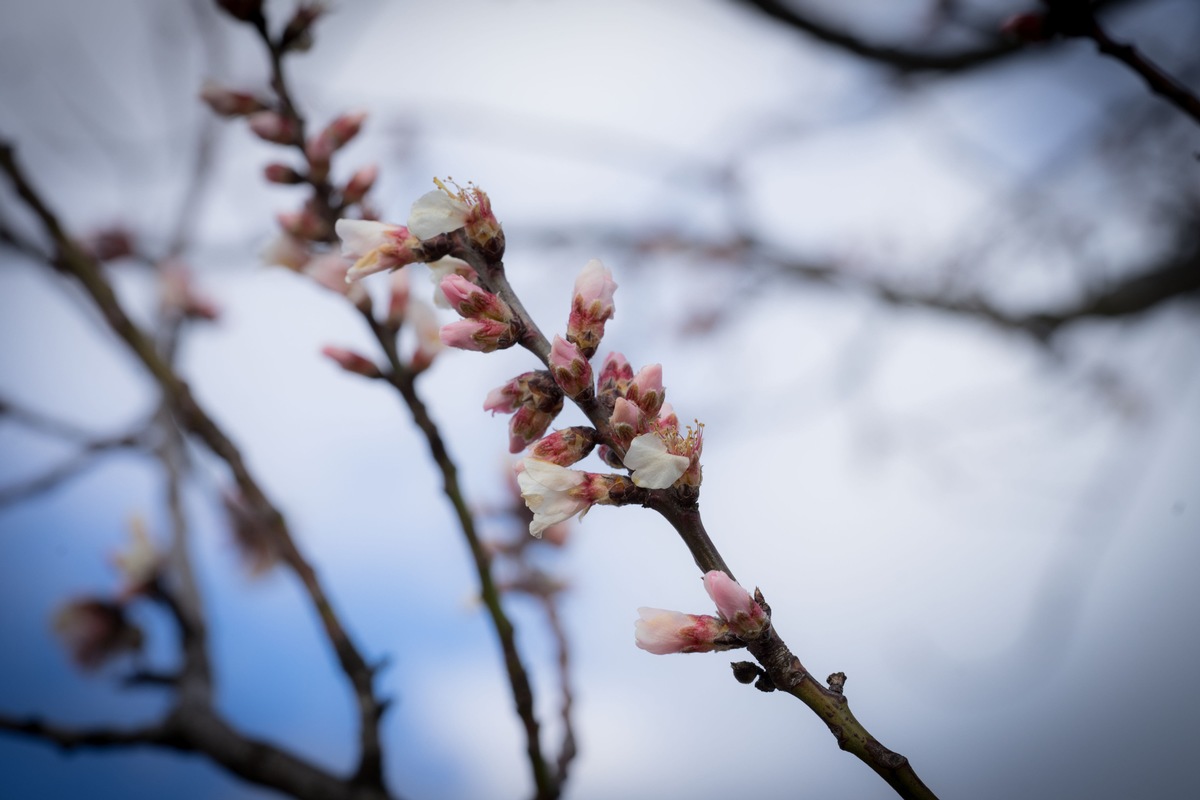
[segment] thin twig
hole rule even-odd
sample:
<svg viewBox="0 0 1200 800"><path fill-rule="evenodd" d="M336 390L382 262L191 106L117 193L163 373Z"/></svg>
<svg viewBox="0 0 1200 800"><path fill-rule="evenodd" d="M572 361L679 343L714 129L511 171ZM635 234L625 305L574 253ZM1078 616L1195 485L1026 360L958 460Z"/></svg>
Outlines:
<svg viewBox="0 0 1200 800"><path fill-rule="evenodd" d="M416 390L414 373L402 363L397 350L395 334L376 321L368 310L361 312L388 359L389 371L384 377L399 393L412 414L414 423L425 437L431 456L442 476L443 491L454 509L463 535L468 545L480 584L480 597L488 612L500 643L518 716L521 720L526 734L526 748L533 775L538 800L548 800L559 796L562 785L549 770L542 752L531 684L516 645L514 628L503 608L491 571L491 557L476 529L474 517L464 497L457 475L457 468L436 425Z"/></svg>

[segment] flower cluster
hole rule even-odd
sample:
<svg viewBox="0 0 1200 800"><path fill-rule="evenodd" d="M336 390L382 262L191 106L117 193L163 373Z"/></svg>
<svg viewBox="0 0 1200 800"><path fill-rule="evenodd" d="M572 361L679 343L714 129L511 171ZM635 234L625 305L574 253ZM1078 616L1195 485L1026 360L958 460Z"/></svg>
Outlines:
<svg viewBox="0 0 1200 800"><path fill-rule="evenodd" d="M704 587L717 608L718 616L686 614L681 612L651 608L638 608L639 618L635 624L635 641L638 647L654 654L705 652L740 647L762 635L770 623L765 610L735 581L724 572L710 571L703 578Z"/></svg>

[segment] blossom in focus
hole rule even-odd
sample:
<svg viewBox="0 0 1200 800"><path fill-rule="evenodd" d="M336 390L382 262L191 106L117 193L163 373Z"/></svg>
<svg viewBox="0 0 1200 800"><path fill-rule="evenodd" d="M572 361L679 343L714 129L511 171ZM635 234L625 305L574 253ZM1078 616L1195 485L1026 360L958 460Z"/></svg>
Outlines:
<svg viewBox="0 0 1200 800"><path fill-rule="evenodd" d="M681 612L643 607L638 609L639 618L635 623L635 639L637 647L653 654L689 653L729 649L729 645L718 640L729 631L724 621L711 616L686 614Z"/></svg>
<svg viewBox="0 0 1200 800"><path fill-rule="evenodd" d="M581 517L596 503L603 503L608 500L607 483L603 476L568 469L555 464L528 457L521 461L523 468L517 478L521 491L521 495L534 517L530 525L530 533L538 539L547 528L577 515Z"/></svg>
<svg viewBox="0 0 1200 800"><path fill-rule="evenodd" d="M660 436L655 433L646 433L634 438L629 447L623 460L626 466L633 471L631 478L636 486L649 489L663 489L672 486L687 470L690 464L688 457L669 452L666 444Z"/></svg>
<svg viewBox="0 0 1200 800"><path fill-rule="evenodd" d="M502 254L504 241L502 229L493 212L487 194L471 184L465 190L451 183L457 191L452 191L442 180L434 179L437 189L421 196L412 207L407 226L414 236L424 240L465 228L468 238L484 253L496 259Z"/></svg>
<svg viewBox="0 0 1200 800"><path fill-rule="evenodd" d="M163 554L159 552L150 539L144 520L139 516L134 516L129 521L130 541L127 549L113 555L113 562L122 574L124 580L120 596L125 599L146 591L157 579L163 564Z"/></svg>
<svg viewBox="0 0 1200 800"><path fill-rule="evenodd" d="M724 572L715 570L706 573L703 578L704 587L716 606L721 617L729 626L733 633L744 639L753 639L761 633L769 621L764 610L745 589Z"/></svg>
<svg viewBox="0 0 1200 800"><path fill-rule="evenodd" d="M124 652L141 650L144 638L142 631L130 623L122 607L116 603L96 598L81 598L68 603L59 610L54 617L54 629L75 662L82 668L92 670Z"/></svg>
<svg viewBox="0 0 1200 800"><path fill-rule="evenodd" d="M578 346L583 355L589 358L594 355L604 334L605 322L615 316L613 298L617 285L612 279L611 273L598 259L591 259L576 279L566 339Z"/></svg>
<svg viewBox="0 0 1200 800"><path fill-rule="evenodd" d="M357 259L347 273L346 280L352 282L370 274L397 269L421 260L420 241L405 227L369 220L338 219L334 230L342 241L342 256Z"/></svg>

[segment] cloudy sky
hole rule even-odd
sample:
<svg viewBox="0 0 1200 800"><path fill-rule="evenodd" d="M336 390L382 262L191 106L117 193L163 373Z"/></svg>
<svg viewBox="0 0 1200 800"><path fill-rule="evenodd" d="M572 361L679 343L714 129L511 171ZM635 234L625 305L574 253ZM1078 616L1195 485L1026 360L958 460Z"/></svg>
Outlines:
<svg viewBox="0 0 1200 800"><path fill-rule="evenodd" d="M509 277L545 331L562 330L574 277L590 257L605 260L620 287L605 343L637 365L658 362L679 418L706 423L702 508L708 529L740 580L765 591L782 635L816 676L843 670L856 715L945 798L1180 796L1187 791L1200 694L1196 692L1200 485L1200 360L1194 307L1176 303L1126 322L1081 322L1047 346L971 319L887 306L866 294L629 246L626 239L666 231L705 242L748 230L782 253L894 278L952 273L1005 303L1036 308L1077 291L1083 266L1101 276L1164 244L1146 209L1178 189L1159 172L1132 177L1099 159L1065 160L1143 100L1139 82L1083 45L977 75L903 82L719 0L593 3L538 0L411 4L345 0L320 24L314 49L290 63L298 102L320 122L348 109L370 112L365 133L340 156L340 175L371 161L382 167L375 201L386 219L400 221L434 175L474 181L488 191L507 233ZM369 333L342 299L258 260L279 211L293 210L300 195L259 178L278 152L233 123L219 125L211 181L191 210L190 264L223 316L185 337L179 364L200 399L242 447L255 473L287 515L368 657L389 659L379 689L397 701L383 724L391 785L404 797L524 797L531 789L495 639L478 605L466 551L407 411L388 388L341 373L318 352L329 343L373 354ZM544 563L571 584L561 603L571 637L580 750L569 798L756 797L889 798L887 786L836 746L820 721L791 697L761 694L730 679L725 654L653 657L632 645L638 606L711 612L691 558L665 523L641 508L597 508ZM62 218L81 233L120 221L160 248L179 210L196 141L209 115L194 99L204 78L263 89L265 63L251 36L227 20L171 4L2 1L0 126ZM117 688L118 667L81 676L53 638L49 621L64 599L115 587L110 561L135 513L166 537L161 477L147 458L122 453L37 498L0 510L0 713L82 724L147 720L167 706L156 691ZM189 497L222 711L249 733L277 741L336 771L351 767L355 725L350 695L296 581L282 570L253 578L239 563L216 502L224 471L200 452ZM153 409L151 387L73 285L4 250L0 286L0 397L103 435L126 429ZM36 741L0 736L5 797L268 798L192 757L146 751L61 754ZM481 412L486 391L534 365L526 352L445 353L420 383L480 510L506 503L506 421ZM1186 2L1157 2L1113 22L1170 66L1193 44L1198 15ZM15 485L72 456L71 447L0 418L0 487ZM553 644L533 603L510 599L551 742L557 741ZM874 35L917 37L923 3L866 3L860 23ZM126 266L111 277L140 319L153 314L155 290L146 271ZM171 658L171 627L144 607L151 661ZM1126 149L1151 148L1160 132L1150 125ZM2 218L27 224L5 187ZM1193 168L1194 133L1176 171ZM489 535L515 535L501 520L488 520ZM386 278L367 282L382 300ZM417 271L413 291L433 291Z"/></svg>

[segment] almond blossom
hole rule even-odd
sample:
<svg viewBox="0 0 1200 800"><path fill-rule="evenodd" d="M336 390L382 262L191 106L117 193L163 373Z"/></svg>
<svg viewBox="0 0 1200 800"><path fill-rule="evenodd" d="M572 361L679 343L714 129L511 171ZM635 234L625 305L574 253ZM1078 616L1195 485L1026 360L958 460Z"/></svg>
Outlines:
<svg viewBox="0 0 1200 800"><path fill-rule="evenodd" d="M530 511L534 512L534 518L530 525L530 533L537 538L549 527L578 515L581 519L594 504L608 502L607 483L604 476L573 470L541 460L527 457L521 461L522 470L517 478L521 491L521 495Z"/></svg>
<svg viewBox="0 0 1200 800"><path fill-rule="evenodd" d="M342 243L342 255L357 260L347 273L346 282L352 282L370 274L397 269L421 260L420 240L411 234L406 227L368 220L338 219L335 230Z"/></svg>
<svg viewBox="0 0 1200 800"><path fill-rule="evenodd" d="M673 485L687 470L691 463L688 457L669 452L666 444L660 436L654 433L647 433L634 438L623 459L626 466L633 470L632 479L635 485L649 489L664 489Z"/></svg>

